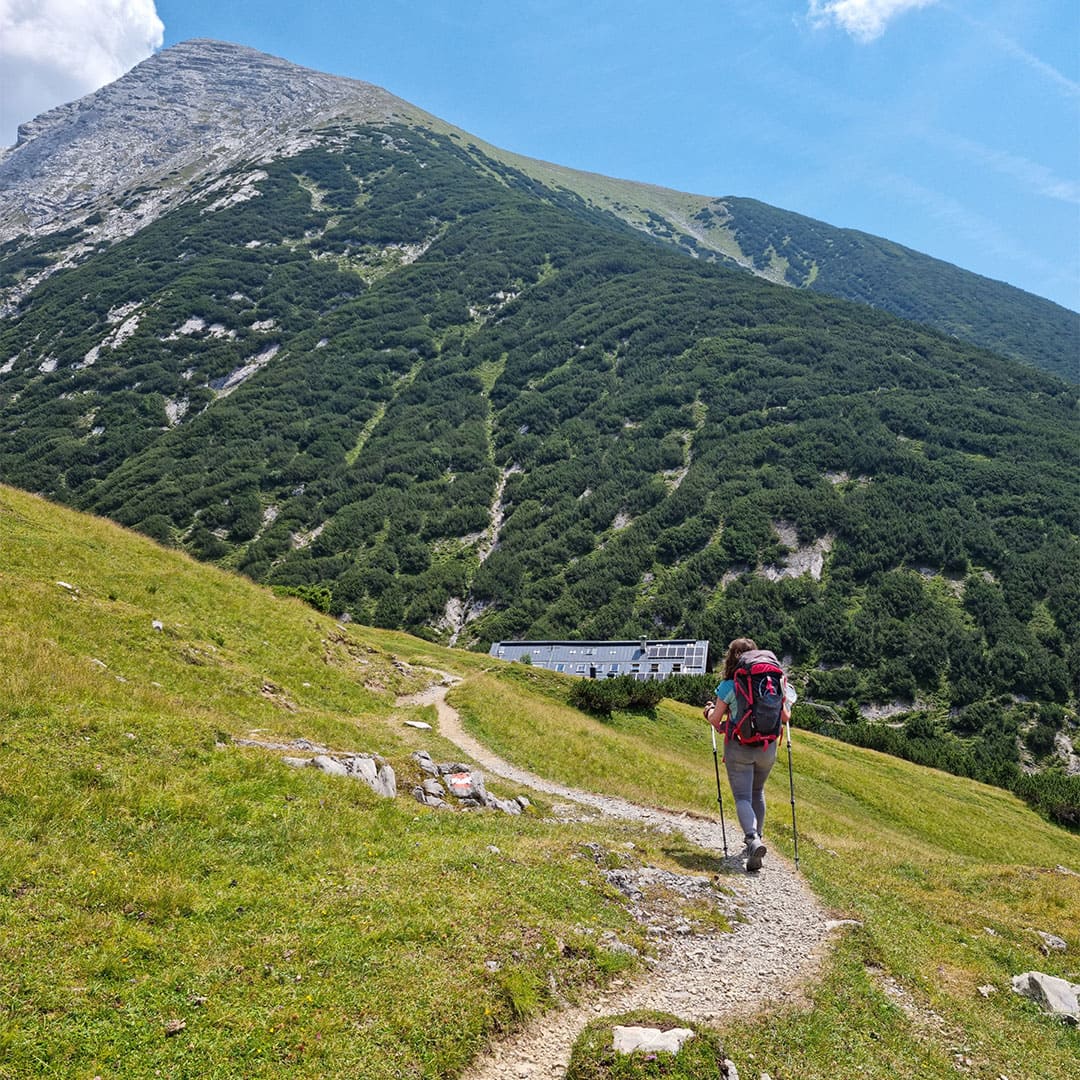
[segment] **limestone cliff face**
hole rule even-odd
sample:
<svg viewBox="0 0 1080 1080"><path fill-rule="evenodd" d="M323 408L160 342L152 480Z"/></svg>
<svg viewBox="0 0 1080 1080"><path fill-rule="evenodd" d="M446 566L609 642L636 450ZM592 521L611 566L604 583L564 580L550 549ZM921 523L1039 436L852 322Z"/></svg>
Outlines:
<svg viewBox="0 0 1080 1080"><path fill-rule="evenodd" d="M44 235L71 226L98 210L104 217L92 234L95 239L112 239L129 233L189 192L199 182L238 162L276 156L301 142L314 126L340 113L364 120L416 115L419 111L372 84L316 72L242 46L207 40L191 40L154 55L115 82L79 100L50 110L20 127L16 145L0 157L0 243L20 235Z"/></svg>

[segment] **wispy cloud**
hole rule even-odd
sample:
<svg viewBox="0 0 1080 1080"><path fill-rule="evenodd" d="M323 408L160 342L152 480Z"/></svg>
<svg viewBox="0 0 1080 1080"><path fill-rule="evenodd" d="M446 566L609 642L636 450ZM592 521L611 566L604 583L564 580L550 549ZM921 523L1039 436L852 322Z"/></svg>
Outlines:
<svg viewBox="0 0 1080 1080"><path fill-rule="evenodd" d="M13 142L17 125L44 111L91 92L116 79L162 45L164 27L151 0L33 0L0 0L0 146Z"/></svg>
<svg viewBox="0 0 1080 1080"><path fill-rule="evenodd" d="M1080 84L1069 78L1050 64L1032 53L996 27L974 17L950 4L947 8L971 26L985 34L1001 49L1022 62L1033 71L1053 83L1069 97L1075 99L1080 98Z"/></svg>
<svg viewBox="0 0 1080 1080"><path fill-rule="evenodd" d="M1080 182L1061 177L1045 166L1019 155L986 146L978 142L958 135L921 132L921 136L928 141L948 149L969 160L991 169L1018 182L1028 193L1075 205L1080 205Z"/></svg>
<svg viewBox="0 0 1080 1080"><path fill-rule="evenodd" d="M883 34L889 22L906 11L930 6L938 0L809 0L809 19L817 25L832 23L838 25L858 41L865 43L875 40Z"/></svg>

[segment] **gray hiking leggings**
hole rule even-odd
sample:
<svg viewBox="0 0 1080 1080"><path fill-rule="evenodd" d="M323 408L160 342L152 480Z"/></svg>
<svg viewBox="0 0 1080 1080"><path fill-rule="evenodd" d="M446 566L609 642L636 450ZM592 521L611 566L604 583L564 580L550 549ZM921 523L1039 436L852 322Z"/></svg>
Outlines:
<svg viewBox="0 0 1080 1080"><path fill-rule="evenodd" d="M739 821L745 836L762 835L766 808L764 788L768 776L776 760L778 739L764 747L746 746L733 740L726 740L724 746L724 762Z"/></svg>

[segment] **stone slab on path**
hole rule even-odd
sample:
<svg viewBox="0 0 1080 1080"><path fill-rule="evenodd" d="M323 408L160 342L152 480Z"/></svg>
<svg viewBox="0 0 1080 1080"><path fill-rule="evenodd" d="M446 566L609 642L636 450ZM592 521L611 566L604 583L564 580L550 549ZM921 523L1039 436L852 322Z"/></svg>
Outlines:
<svg viewBox="0 0 1080 1080"><path fill-rule="evenodd" d="M630 1054L639 1051L645 1053L677 1053L688 1040L694 1037L694 1032L687 1028L674 1028L663 1031L659 1029L639 1026L623 1026L615 1025L613 1029L613 1048L617 1053Z"/></svg>

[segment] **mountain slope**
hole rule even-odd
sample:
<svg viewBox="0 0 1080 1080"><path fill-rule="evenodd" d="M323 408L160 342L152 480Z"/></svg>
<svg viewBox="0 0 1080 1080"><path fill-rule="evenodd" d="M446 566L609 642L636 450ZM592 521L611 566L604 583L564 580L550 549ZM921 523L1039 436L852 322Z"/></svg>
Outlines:
<svg viewBox="0 0 1080 1080"><path fill-rule="evenodd" d="M456 137L413 124L340 120L310 135L313 144L202 178L179 206L38 285L0 329L0 478L103 514L258 579L298 590L339 614L479 646L506 636L694 634L719 643L745 632L792 656L814 698L837 709L877 706L980 739L980 769L1076 763L1068 739L1080 657L1075 391L1063 382L864 306L765 283L664 246L565 188L553 188Z"/></svg>
<svg viewBox="0 0 1080 1080"><path fill-rule="evenodd" d="M716 792L705 729L697 709L665 701L654 715L621 712L602 723L566 706L568 680L385 631L346 626L115 527L9 488L0 488L0 626L7 662L0 667L0 915L5 931L1 1076L102 1074L130 1080L155 1074L269 1077L457 1078L486 1044L567 995L593 1001L613 976L649 978L625 947L655 948L602 871L646 864L699 882L699 899L715 877L739 895L742 876L676 835L559 819L541 794L523 817L428 810L405 795L382 800L353 780L286 766L274 751L234 743L236 736L286 743L299 737L387 756L403 788L421 777L410 752L426 747L439 759L461 757L439 734L402 723L435 715L395 699L444 669L464 677L453 698L471 730L509 757L559 781L692 812L695 829L714 821ZM1006 793L797 731L794 758L802 874L830 909L861 924L839 938L806 996L779 993L766 1015L722 1021L719 1038L739 1065L820 1080L840 1075L903 1076L913 1061L932 1080L955 1076L957 1047L986 1075L1072 1077L1078 1036L1008 990L1011 975L1034 968L1073 979L1080 858L1075 837L1041 820ZM785 769L770 779L770 859L791 850ZM724 923L698 901L673 909L687 920L681 938L720 933ZM1066 939L1067 952L1042 954L1037 929Z"/></svg>
<svg viewBox="0 0 1080 1080"><path fill-rule="evenodd" d="M1030 364L1073 382L1080 381L1080 314L1002 282L992 280L879 237L834 226L751 199L732 196L706 197L577 171L519 156L471 139L489 155L506 162L549 185L573 191L591 204L613 213L645 233L694 255L747 269L769 281L857 301Z"/></svg>
<svg viewBox="0 0 1080 1080"><path fill-rule="evenodd" d="M318 142L313 130L337 117L352 120L404 120L440 134L448 134L552 188L562 188L684 252L752 270L770 280L864 302L1077 381L1080 377L1080 316L1050 302L872 236L831 226L745 198L699 196L578 171L499 150L368 83L318 73L239 46L199 39L177 45L145 61L115 84L21 126L19 143L0 160L0 307L15 301L50 268L83 257L93 246L130 234L192 194L193 186L244 161L262 162Z"/></svg>

